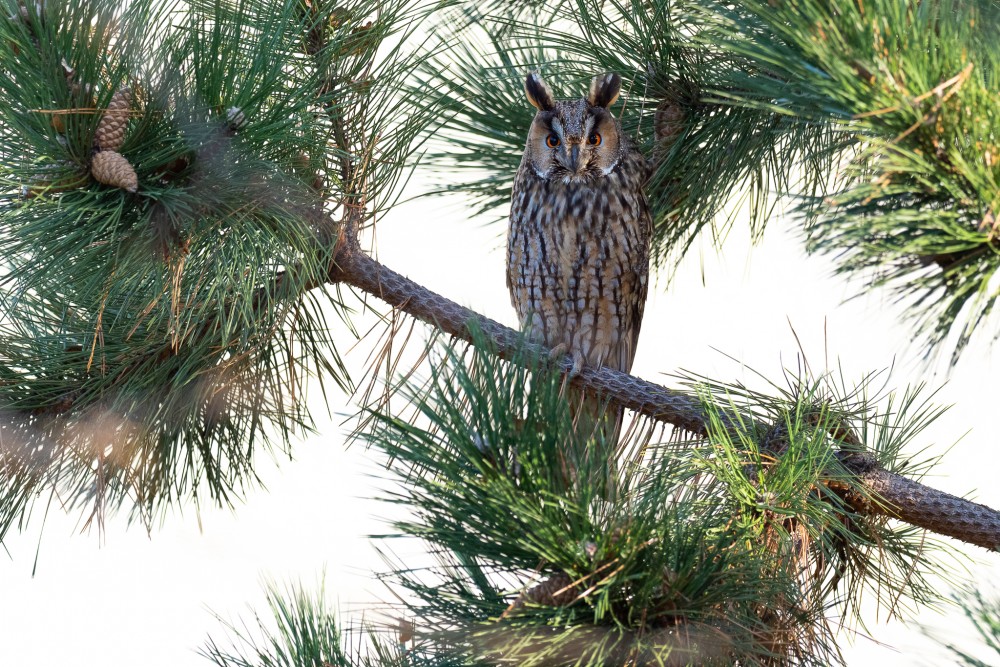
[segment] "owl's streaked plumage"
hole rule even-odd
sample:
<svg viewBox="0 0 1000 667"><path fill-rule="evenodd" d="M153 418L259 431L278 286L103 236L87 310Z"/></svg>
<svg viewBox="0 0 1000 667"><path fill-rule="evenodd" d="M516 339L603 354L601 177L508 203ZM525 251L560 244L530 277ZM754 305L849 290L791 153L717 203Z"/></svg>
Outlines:
<svg viewBox="0 0 1000 667"><path fill-rule="evenodd" d="M615 73L594 77L587 98L557 102L538 74L529 74L525 84L528 99L538 110L529 129L524 155L514 181L508 240L507 284L521 324L533 338L558 351L572 354L576 365L605 366L628 372L634 359L647 290L651 220L643 188L648 175L647 161L622 131L618 120L608 111L620 92L621 80ZM610 436L617 440L620 412Z"/></svg>

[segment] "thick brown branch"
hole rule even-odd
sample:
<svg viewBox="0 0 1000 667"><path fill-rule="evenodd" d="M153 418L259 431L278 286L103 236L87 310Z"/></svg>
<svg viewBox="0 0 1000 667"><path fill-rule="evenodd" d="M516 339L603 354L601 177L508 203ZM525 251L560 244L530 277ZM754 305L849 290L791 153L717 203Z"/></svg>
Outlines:
<svg viewBox="0 0 1000 667"><path fill-rule="evenodd" d="M863 494L875 501L859 504L865 512L899 519L920 527L995 551L1000 550L1000 511L935 490L879 468L869 456L852 456L844 463L857 474ZM329 276L330 282L347 284L379 298L395 308L461 339L471 341L473 329L479 329L496 348L501 357L508 358L523 346L517 332L437 294L382 265L361 251L352 238L343 239ZM569 382L577 387L600 395L621 406L697 435L707 435L707 416L698 397L678 390L672 390L631 375L606 368L585 368ZM753 418L730 412L729 422L763 433L766 429ZM568 356L552 362L567 374L574 365ZM544 347L535 346L534 352L540 356L548 353Z"/></svg>
<svg viewBox="0 0 1000 667"><path fill-rule="evenodd" d="M331 281L346 283L375 296L406 313L461 339L471 340L473 327L482 331L504 359L520 350L525 350L520 334L514 330L445 298L427 289L382 265L354 247L349 250L345 245L345 252L338 253L336 268L331 273ZM597 394L627 408L693 433L704 436L706 417L699 400L687 393L666 388L628 374L605 368L584 367L570 382L574 385ZM568 373L574 365L568 355L554 362L557 367ZM549 351L541 346L528 346L526 351L542 357Z"/></svg>
<svg viewBox="0 0 1000 667"><path fill-rule="evenodd" d="M868 507L869 511L898 519L942 535L948 536L995 551L1000 551L1000 513L987 506L954 496L931 488L880 468L870 456L848 456L844 461L847 468L856 474L863 490L871 495L873 507Z"/></svg>

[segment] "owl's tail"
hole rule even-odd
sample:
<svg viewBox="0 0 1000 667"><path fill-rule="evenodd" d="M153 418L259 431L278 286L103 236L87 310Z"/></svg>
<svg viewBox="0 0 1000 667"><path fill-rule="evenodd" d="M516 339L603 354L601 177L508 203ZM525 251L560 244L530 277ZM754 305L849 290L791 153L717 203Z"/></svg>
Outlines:
<svg viewBox="0 0 1000 667"><path fill-rule="evenodd" d="M578 406L574 411L574 440L577 451L575 455L578 459L578 473L587 474L605 500L613 500L617 494L618 478L618 459L620 455L619 439L621 433L624 415L623 409L591 395L586 395L581 392L575 392L570 398L571 405Z"/></svg>

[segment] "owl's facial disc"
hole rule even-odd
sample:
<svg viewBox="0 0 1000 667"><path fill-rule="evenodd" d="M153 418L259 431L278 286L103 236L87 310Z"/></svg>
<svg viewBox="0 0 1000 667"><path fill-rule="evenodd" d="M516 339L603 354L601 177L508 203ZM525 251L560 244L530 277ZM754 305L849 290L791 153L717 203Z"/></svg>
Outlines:
<svg viewBox="0 0 1000 667"><path fill-rule="evenodd" d="M529 162L539 177L565 183L579 183L606 176L617 166L619 158L619 131L614 117L604 108L592 106L586 99L555 102L552 109L539 109L532 124L526 149Z"/></svg>
<svg viewBox="0 0 1000 667"><path fill-rule="evenodd" d="M618 164L618 132L614 119L606 110L589 106L584 99L577 102L559 103L561 113L551 119L551 129L558 141L558 146L554 146L552 176L567 182L577 182L605 176Z"/></svg>

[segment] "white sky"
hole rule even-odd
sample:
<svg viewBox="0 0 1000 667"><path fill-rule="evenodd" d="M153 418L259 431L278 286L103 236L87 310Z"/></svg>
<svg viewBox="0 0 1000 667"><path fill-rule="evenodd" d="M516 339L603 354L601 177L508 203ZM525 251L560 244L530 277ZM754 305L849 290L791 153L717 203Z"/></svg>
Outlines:
<svg viewBox="0 0 1000 667"><path fill-rule="evenodd" d="M0 665L134 667L179 667L209 664L194 653L208 633L223 634L208 609L233 617L262 602L261 577L316 583L325 569L327 592L342 612L356 612L389 595L368 573L383 566L365 535L383 531L388 508L371 500L378 492L373 454L357 444L345 450L342 416L321 423L321 435L297 443L294 460L276 467L264 459L259 469L270 491L257 492L234 511L205 509L198 518L193 508L173 515L149 536L140 525L128 526L124 517L109 517L103 541L96 532L80 533L78 519L53 507L43 531L40 512L22 534L9 534L0 575ZM734 231L721 257L706 249L703 266L695 252L672 285L657 284L652 291L634 372L650 380L670 383L662 374L680 368L722 379L753 380L752 375L713 347L777 381L783 365L794 366L798 347L787 320L793 324L814 369L823 365L825 327L831 361L839 358L849 379L895 363L894 386L925 379L938 386L945 376L923 371L905 345L910 336L882 293L842 304L854 291L830 276L832 264L820 258L808 258L786 228L776 223L761 246L750 251L746 232ZM408 205L383 221L377 234L380 260L437 291L506 323L514 321L504 282L503 226L464 220L460 207L437 200ZM984 345L971 348L940 394L940 402L957 404L917 444L939 453L973 429L947 456L932 482L939 488L961 495L973 492L980 502L1000 507L1000 489L996 486L995 361ZM911 630L868 616L868 632L895 648L882 648L845 634L849 665L878 664L882 667L945 664L936 647ZM920 621L952 633L956 612L947 618L925 613ZM354 408L344 396L333 394L332 410L344 416ZM978 582L993 581L992 571L975 563L973 575ZM360 369L366 356L361 349L348 356L353 368ZM996 566L997 559L976 548L971 554ZM970 630L961 625L960 643ZM37 574L31 576L37 549Z"/></svg>

